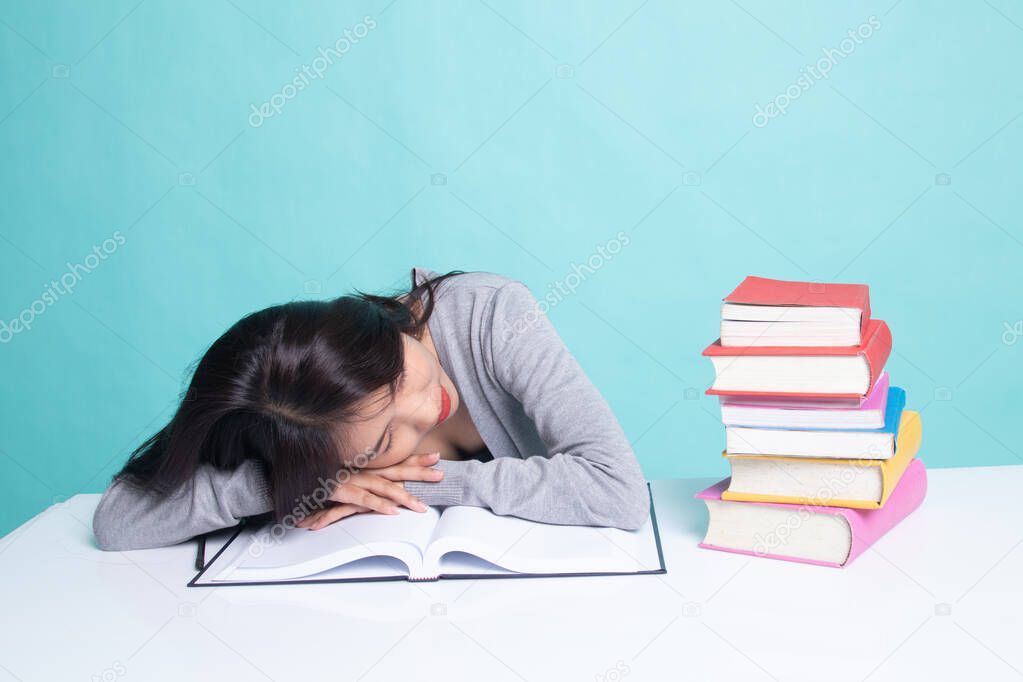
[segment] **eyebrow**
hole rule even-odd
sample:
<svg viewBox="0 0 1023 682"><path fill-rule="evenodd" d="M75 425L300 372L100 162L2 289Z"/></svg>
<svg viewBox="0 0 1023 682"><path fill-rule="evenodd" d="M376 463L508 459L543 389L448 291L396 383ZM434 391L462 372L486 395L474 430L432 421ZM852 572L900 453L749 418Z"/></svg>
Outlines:
<svg viewBox="0 0 1023 682"><path fill-rule="evenodd" d="M383 454L383 451L381 451L381 446L385 438L389 432L390 422L388 422L375 445L374 446L373 451L375 455ZM388 449L390 446L390 438L388 441Z"/></svg>

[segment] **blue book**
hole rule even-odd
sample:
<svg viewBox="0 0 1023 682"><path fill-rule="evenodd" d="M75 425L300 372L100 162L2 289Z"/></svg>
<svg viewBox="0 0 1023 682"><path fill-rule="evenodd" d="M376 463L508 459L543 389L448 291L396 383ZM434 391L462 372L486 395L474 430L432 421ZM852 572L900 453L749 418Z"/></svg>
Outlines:
<svg viewBox="0 0 1023 682"><path fill-rule="evenodd" d="M906 392L900 387L890 387L887 399L884 427L877 429L829 429L765 428L730 426L726 428L726 455L754 455L884 460L894 456L899 427L906 403Z"/></svg>

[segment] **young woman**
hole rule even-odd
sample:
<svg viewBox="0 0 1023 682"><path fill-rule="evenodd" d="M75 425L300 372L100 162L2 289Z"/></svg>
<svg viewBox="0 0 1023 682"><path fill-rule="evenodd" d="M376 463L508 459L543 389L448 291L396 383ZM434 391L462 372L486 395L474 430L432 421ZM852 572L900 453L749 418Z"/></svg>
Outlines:
<svg viewBox="0 0 1023 682"><path fill-rule="evenodd" d="M415 267L410 292L397 298L360 294L325 302L296 302L272 307L245 317L214 342L197 365L181 404L169 424L138 448L104 494L94 515L94 531L101 549L117 550L166 546L212 530L235 525L244 517L269 513L303 528L317 529L357 512L398 513L398 505L422 512L429 505L476 505L500 513L548 523L638 528L646 522L650 505L644 477L629 443L609 407L563 343L525 284L493 274L452 272L442 276Z"/></svg>

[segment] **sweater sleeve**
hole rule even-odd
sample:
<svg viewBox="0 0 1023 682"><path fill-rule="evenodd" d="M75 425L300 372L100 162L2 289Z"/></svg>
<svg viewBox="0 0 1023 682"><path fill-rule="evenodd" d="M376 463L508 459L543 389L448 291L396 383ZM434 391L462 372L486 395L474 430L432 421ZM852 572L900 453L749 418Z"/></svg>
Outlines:
<svg viewBox="0 0 1023 682"><path fill-rule="evenodd" d="M94 513L93 528L99 548L105 550L126 550L159 547L175 544L204 533L236 525L242 518L269 512L272 507L267 481L257 462L249 461L232 471L217 469L207 464L201 465L191 480L173 493L162 498L122 480L115 480L104 493Z"/></svg>
<svg viewBox="0 0 1023 682"><path fill-rule="evenodd" d="M649 515L649 495L644 477L633 450L611 409L557 333L528 288L514 280L500 287L494 295L489 345L493 373L501 386L521 403L526 414L533 420L548 452L524 458L497 455L492 461L442 461L435 465L446 473L442 482L406 482L406 488L427 504L484 506L501 515L512 515L536 521L572 525L591 525L635 529L643 526Z"/></svg>

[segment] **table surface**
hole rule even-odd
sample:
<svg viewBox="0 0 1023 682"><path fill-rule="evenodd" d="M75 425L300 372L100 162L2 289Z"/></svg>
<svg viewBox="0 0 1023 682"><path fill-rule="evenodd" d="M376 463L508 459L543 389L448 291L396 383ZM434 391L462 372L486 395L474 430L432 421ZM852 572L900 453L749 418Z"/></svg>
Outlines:
<svg viewBox="0 0 1023 682"><path fill-rule="evenodd" d="M95 549L90 517L99 496L82 494L45 511L0 541L0 600L6 613L0 625L0 680L142 680L235 679L304 680L320 678L367 681L404 679L485 680L788 680L1023 679L1023 510L1019 503L1023 466L931 470L929 495L922 507L845 570L810 566L698 549L706 524L706 508L692 496L712 481L700 479L654 481L652 485L668 573L664 575L551 579L372 583L262 587L185 588L193 573L195 545L110 554Z"/></svg>

